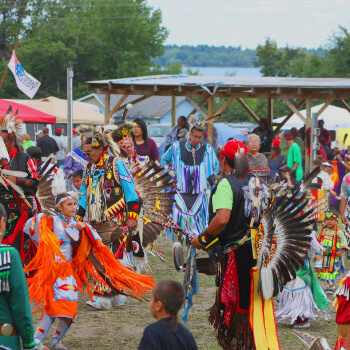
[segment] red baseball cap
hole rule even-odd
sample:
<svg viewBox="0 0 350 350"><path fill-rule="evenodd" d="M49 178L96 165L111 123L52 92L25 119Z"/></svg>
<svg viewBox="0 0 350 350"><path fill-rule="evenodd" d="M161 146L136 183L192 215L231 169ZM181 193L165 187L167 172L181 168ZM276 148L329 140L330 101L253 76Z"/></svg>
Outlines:
<svg viewBox="0 0 350 350"><path fill-rule="evenodd" d="M74 129L73 127L72 133L73 131L73 135L76 135L78 132L75 127Z"/></svg>
<svg viewBox="0 0 350 350"><path fill-rule="evenodd" d="M220 159L224 159L224 154L227 158L231 159L234 159L236 154L237 153L242 151L242 149L244 153L247 154L247 148L243 142L235 139L231 139L233 140L229 140L222 149L220 155Z"/></svg>

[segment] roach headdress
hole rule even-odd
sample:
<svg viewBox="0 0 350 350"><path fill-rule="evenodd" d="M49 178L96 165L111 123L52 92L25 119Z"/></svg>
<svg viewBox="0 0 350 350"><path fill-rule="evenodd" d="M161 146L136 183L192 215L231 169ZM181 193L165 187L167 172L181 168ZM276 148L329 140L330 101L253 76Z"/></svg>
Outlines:
<svg viewBox="0 0 350 350"><path fill-rule="evenodd" d="M207 126L208 125L213 123L221 118L222 114L217 114L213 116L203 120L204 121L199 122L195 119L194 115L192 115L187 119L188 123L192 125L191 128L191 132L194 128L201 131L205 131L204 130Z"/></svg>

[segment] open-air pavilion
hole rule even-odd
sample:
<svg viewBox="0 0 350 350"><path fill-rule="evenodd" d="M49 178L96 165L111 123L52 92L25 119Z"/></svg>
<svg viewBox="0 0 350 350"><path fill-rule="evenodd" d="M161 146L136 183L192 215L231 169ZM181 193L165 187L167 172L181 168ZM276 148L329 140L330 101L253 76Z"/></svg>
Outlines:
<svg viewBox="0 0 350 350"><path fill-rule="evenodd" d="M229 106L232 101L237 100L248 114L258 123L259 118L247 105L242 99L247 98L268 99L268 118L273 121L273 100L280 99L285 102L291 111L277 128L281 128L295 113L309 128L311 124L311 100L324 100L324 104L317 112L319 116L333 101L338 100L346 110L350 112L350 107L346 101L350 99L350 79L334 78L294 78L272 77L220 77L173 75L159 75L120 79L113 79L87 82L87 88L92 89L97 89L97 92L105 95L105 122L108 123L109 118L116 112L126 107L124 102L129 95L142 95L131 103L142 101L152 96L169 96L172 100L172 125L176 124L176 96L186 96L195 107L191 114L198 110L203 117L208 117L221 113ZM217 111L213 111L213 101L215 97L226 98L226 102ZM123 95L114 106L110 106L110 97L113 93ZM306 119L299 111L305 105ZM207 113L201 108L208 101ZM194 102L193 97L201 98L200 102ZM209 127L209 137L213 131Z"/></svg>

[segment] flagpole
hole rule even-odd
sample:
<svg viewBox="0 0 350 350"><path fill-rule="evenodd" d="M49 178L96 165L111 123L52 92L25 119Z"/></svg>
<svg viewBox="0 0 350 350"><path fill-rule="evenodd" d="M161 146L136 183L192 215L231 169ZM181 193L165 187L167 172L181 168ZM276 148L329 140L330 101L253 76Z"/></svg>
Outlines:
<svg viewBox="0 0 350 350"><path fill-rule="evenodd" d="M3 83L3 81L5 76L8 68L8 65L10 62L12 58L13 53L16 49L18 42L18 40L15 45L13 50L12 51L8 64L6 65L5 71L2 78L0 85L0 91Z"/></svg>

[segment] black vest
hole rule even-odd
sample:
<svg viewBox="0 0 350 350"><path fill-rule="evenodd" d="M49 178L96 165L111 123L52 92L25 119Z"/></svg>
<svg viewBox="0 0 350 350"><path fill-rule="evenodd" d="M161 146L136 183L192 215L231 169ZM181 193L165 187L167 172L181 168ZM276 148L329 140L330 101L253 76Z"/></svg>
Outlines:
<svg viewBox="0 0 350 350"><path fill-rule="evenodd" d="M250 179L255 176L250 173L242 178L240 180L235 173L234 173L226 177L230 184L233 195L233 204L229 221L224 230L218 236L219 240L223 247L229 244L237 241L244 237L248 230L250 226L250 217L246 217L244 214L245 198L244 194L243 187L248 185ZM215 214L213 211L212 198L215 193L217 189L218 183L213 190L210 198L209 205L209 223L214 218Z"/></svg>

